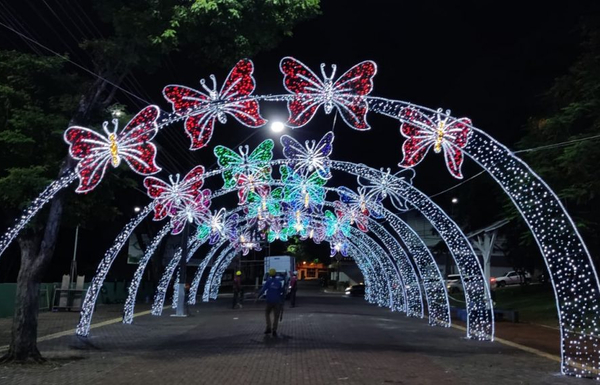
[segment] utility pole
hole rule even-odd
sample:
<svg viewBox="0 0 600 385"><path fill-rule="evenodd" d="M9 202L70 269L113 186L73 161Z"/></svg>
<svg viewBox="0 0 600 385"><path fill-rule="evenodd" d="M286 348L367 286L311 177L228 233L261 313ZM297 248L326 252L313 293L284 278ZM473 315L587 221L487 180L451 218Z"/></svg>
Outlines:
<svg viewBox="0 0 600 385"><path fill-rule="evenodd" d="M182 317L187 317L186 304L185 300L186 294L186 284L187 276L186 278L187 258L188 251L187 248L187 240L189 236L189 224L186 220L182 234L182 242L181 247L182 251L181 256L179 263L179 285L178 293L176 314L173 316Z"/></svg>

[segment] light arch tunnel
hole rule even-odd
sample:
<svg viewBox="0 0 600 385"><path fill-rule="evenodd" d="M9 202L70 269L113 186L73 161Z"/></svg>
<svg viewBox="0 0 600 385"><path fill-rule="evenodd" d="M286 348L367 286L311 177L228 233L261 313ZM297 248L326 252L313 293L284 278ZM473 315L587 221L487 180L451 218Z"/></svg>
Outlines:
<svg viewBox="0 0 600 385"><path fill-rule="evenodd" d="M600 286L597 273L589 253L575 225L557 196L549 187L530 167L507 148L466 120L453 117L448 113L402 101L364 95L354 96L350 99L366 103L365 111L387 116L402 124L412 124L415 113L428 116L432 123L459 123L470 131L468 140L461 144L462 155L469 157L484 169L500 186L513 202L532 233L548 269L556 300L561 336L561 373L575 376L600 378L600 338L599 334L600 308ZM0 238L0 256L34 215L61 190L77 179L76 170L68 170L44 190ZM428 204L425 196L401 184L402 195L415 206L431 222L454 253L455 261L468 255L470 246L465 248L461 236L451 239L457 228L444 222L436 226L437 207ZM114 255L120 249L133 229L153 208L148 206L120 233L114 245L107 252L98 270L109 269ZM158 130L194 115L194 110L162 114L157 122ZM307 95L248 95L247 99L256 101L277 102L288 102ZM86 297L96 299L98 286L93 284ZM478 330L479 336L493 334L493 328L489 334L484 330ZM377 170L368 170L369 175L376 176ZM100 275L94 278L95 283L102 281ZM85 329L78 329L79 333L88 334ZM88 316L83 314L84 325ZM240 61L243 65L247 66L247 61Z"/></svg>
<svg viewBox="0 0 600 385"><path fill-rule="evenodd" d="M378 271L383 271L389 276L398 275L398 281L393 284L398 288L390 294L390 286L386 290L394 299L391 303L392 310L404 309L411 316L422 316L423 312L421 285L427 302L430 324L435 325L449 326L450 322L448 300L443 280L430 252L414 231L399 218L386 209L382 207L386 223L392 227L394 237L376 222L371 227L372 232L382 245L394 245L386 252L381 249L380 257L374 259L380 266ZM384 177L392 181L389 192L406 198L407 202L422 212L427 210L427 217L447 244L463 278L467 308L467 337L485 340L493 339L493 314L488 288L483 277L483 273L476 256L469 242L456 224L447 217L441 209L404 179L368 167L347 162L331 161L331 169L359 176L373 183L379 183ZM77 329L79 335L88 335L91 321L93 306L108 270L120 248L131 232L152 210L151 204L128 224L108 251L100 265L84 301L81 319ZM125 320L130 323L137 284L143 274L143 268L160 241L170 231L167 224L152 241L148 251L143 257L138 270L131 285L133 292L126 301ZM154 314L159 314L164 302L164 294L181 255L180 249L167 267L164 275L159 284L153 308ZM188 242L189 249L188 260L202 243L193 241L193 235ZM205 174L205 178L220 175L227 169L220 169ZM213 198L238 190L231 189L216 192ZM356 235L369 240L361 240L361 244L372 241L367 233ZM271 161L272 166L287 164L287 160ZM397 241L401 240L408 252L407 254ZM273 181L272 186L282 185L280 181ZM355 251L363 249L360 245L352 247ZM336 193L336 188L326 188L329 192Z"/></svg>

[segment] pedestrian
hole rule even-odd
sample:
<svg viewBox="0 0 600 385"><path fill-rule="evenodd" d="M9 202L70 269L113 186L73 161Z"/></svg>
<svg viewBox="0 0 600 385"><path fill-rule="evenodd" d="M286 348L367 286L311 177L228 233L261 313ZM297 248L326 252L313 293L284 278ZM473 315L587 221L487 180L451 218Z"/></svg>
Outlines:
<svg viewBox="0 0 600 385"><path fill-rule="evenodd" d="M277 336L277 331L280 315L285 297L284 294L284 280L276 275L276 270L272 268L269 271L269 277L259 292L256 298L258 299L265 292L266 304L265 314L266 320L266 328L264 333L267 334L272 333L273 338ZM274 317L273 322L271 321L270 313L273 313Z"/></svg>
<svg viewBox="0 0 600 385"><path fill-rule="evenodd" d="M234 278L233 283L233 300L232 309L239 308L237 307L242 308L243 296L243 291L241 281L241 275L242 275L241 271L237 271Z"/></svg>
<svg viewBox="0 0 600 385"><path fill-rule="evenodd" d="M290 280L290 304L292 308L295 307L296 298L297 284L297 271L294 271Z"/></svg>

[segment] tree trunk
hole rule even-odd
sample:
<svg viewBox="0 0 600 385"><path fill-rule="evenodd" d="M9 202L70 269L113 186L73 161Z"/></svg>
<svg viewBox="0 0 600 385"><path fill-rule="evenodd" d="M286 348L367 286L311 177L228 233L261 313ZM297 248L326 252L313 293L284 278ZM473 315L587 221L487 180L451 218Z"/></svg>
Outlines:
<svg viewBox="0 0 600 385"><path fill-rule="evenodd" d="M44 360L37 348L37 323L39 304L40 273L39 268L39 264L35 263L40 237L28 234L17 238L21 249L21 266L17 281L17 288L15 300L15 313L13 319L11 334L11 343L7 354L0 358L0 362L43 362Z"/></svg>
<svg viewBox="0 0 600 385"><path fill-rule="evenodd" d="M42 238L41 231L31 234L23 234L18 239L21 250L21 264L17 281L17 291L15 301L15 314L13 320L11 340L8 353L0 358L0 362L32 362L39 363L45 361L37 348L37 336L40 283L47 266L52 258L57 240L64 204L64 191L57 193L51 202L47 221L44 227ZM106 88L106 82L99 77L94 83L87 94L82 96L77 110L68 126L76 124L86 124L92 111L102 105L101 97ZM67 156L58 175L63 175L75 165L73 159Z"/></svg>

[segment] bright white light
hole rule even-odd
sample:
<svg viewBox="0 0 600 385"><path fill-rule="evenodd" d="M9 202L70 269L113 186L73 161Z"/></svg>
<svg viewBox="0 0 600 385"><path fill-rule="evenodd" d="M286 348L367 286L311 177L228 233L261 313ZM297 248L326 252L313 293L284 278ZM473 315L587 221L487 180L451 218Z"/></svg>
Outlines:
<svg viewBox="0 0 600 385"><path fill-rule="evenodd" d="M285 128L285 125L281 122L277 121L273 121L275 122L271 123L271 130L276 133L282 132Z"/></svg>
<svg viewBox="0 0 600 385"><path fill-rule="evenodd" d="M135 208L134 206L134 211L135 213L139 213L141 210L141 208L136 206Z"/></svg>
<svg viewBox="0 0 600 385"><path fill-rule="evenodd" d="M454 197L454 199L453 197L451 201L453 204L457 204L458 202L458 198Z"/></svg>

